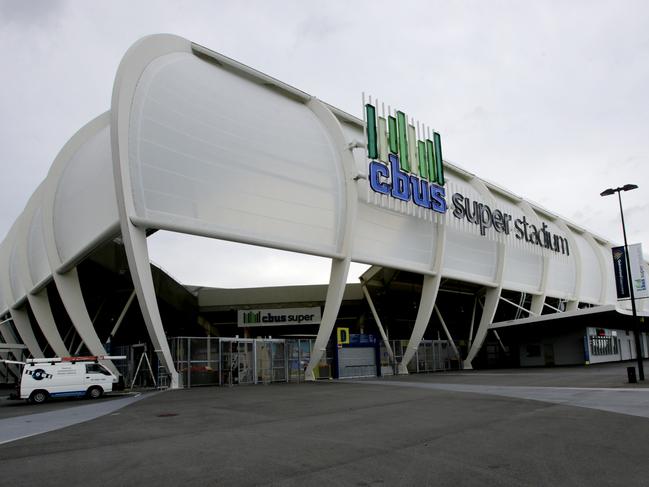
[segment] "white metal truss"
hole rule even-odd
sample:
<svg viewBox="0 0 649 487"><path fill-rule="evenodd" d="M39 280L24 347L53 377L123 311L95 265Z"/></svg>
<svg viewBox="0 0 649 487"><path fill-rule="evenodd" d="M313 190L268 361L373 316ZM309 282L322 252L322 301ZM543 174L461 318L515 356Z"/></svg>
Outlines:
<svg viewBox="0 0 649 487"><path fill-rule="evenodd" d="M363 293L367 301L376 324L379 330L382 340L387 351L389 357L390 363L393 367L395 364L395 360L394 353L390 344L389 340L382 323L366 285L365 282L361 282L361 288Z"/></svg>

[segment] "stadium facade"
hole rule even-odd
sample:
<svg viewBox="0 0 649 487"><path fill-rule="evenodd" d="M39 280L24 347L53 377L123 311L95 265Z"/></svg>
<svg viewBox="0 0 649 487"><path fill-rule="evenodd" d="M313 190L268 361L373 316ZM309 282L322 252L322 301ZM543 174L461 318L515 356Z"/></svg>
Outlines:
<svg viewBox="0 0 649 487"><path fill-rule="evenodd" d="M623 337L631 337L630 305L616 299L610 242L513 193L443 160L440 135L397 112L385 112L375 100L367 100L362 120L301 91L188 40L170 35L154 35L138 41L124 56L115 79L110 110L83 126L65 145L0 246L0 291L2 355L9 358L23 350L33 357L104 353L107 341L148 343L174 388L182 384L169 336L312 336L304 377L312 380L333 343L348 344L335 329L376 337L399 373L405 373L426 337L446 340L463 368L471 368L492 339L511 354L515 343L519 366L548 364L548 343L553 344L551 363L559 363L561 344L570 342L569 362L626 359ZM330 281L324 286L253 290L185 289L150 263L146 238L158 229L331 258ZM346 285L351 261L372 265L356 285ZM638 300L640 316L649 313L648 300ZM397 355L389 338L398 338L404 345Z"/></svg>

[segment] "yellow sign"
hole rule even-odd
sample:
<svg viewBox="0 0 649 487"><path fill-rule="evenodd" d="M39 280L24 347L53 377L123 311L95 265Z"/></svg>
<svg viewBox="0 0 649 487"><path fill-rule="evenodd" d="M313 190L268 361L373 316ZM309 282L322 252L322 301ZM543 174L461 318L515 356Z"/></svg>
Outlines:
<svg viewBox="0 0 649 487"><path fill-rule="evenodd" d="M346 328L341 327L337 328L337 342L339 345L344 344L348 344L350 343L349 332L349 328Z"/></svg>

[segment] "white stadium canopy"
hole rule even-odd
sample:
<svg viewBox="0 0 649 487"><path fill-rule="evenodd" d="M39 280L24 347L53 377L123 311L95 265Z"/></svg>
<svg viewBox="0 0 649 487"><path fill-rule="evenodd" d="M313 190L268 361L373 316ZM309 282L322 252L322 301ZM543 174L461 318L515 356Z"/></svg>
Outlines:
<svg viewBox="0 0 649 487"><path fill-rule="evenodd" d="M86 308L76 268L95 248L118 237L124 244L137 297L153 346L172 377L172 387L178 382L156 301L147 248L147 230L163 229L331 258L331 274L321 323L307 375L312 371L329 340L343 295L351 261L415 272L424 276L423 291L410 343L419 343L432 314L442 277L477 284L487 289L482 318L466 362L470 365L492 322L503 289L533 294L530 313L539 316L548 297L566 301L566 311L576 311L580 302L595 306L617 305L611 261L611 243L515 195L445 161L445 189L449 210L444 213L429 212L410 201L395 201L371 190L365 145L364 122L290 86L185 39L170 35L154 35L138 41L124 56L115 79L110 110L83 126L61 150L42 182L0 246L0 308L11 317L19 337L9 328L0 326L4 343L24 343L33 357L44 356L31 327L27 305L52 350L59 356L70 355L57 328L45 288L53 281L75 329L92 355L105 354ZM537 233L529 242L502 230L501 215L509 215L511 222L522 221ZM451 205L486 215L481 224L472 222L464 211L452 212ZM648 307L645 299L640 308L645 313Z"/></svg>

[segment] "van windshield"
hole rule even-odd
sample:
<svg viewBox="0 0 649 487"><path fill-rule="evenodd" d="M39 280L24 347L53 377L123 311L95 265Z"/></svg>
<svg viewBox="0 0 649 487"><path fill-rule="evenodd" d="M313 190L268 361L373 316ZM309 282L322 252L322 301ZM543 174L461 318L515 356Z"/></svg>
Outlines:
<svg viewBox="0 0 649 487"><path fill-rule="evenodd" d="M111 373L101 365L99 364L86 364L86 373L92 374L96 374L111 375Z"/></svg>

